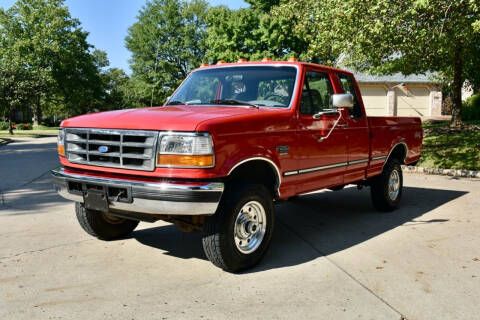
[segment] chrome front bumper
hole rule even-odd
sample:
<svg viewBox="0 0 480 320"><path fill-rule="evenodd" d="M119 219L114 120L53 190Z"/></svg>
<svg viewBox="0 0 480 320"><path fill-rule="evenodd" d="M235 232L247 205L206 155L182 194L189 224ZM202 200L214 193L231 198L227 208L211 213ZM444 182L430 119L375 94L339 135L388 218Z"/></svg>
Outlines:
<svg viewBox="0 0 480 320"><path fill-rule="evenodd" d="M142 182L124 179L113 179L66 172L63 167L51 171L53 181L56 191L64 198L82 203L84 202L84 194L87 188L97 187L105 190L108 200L108 209L114 211L123 211L148 214L175 215L211 215L215 213L225 186L222 182L205 182L177 183L173 182L165 183Z"/></svg>

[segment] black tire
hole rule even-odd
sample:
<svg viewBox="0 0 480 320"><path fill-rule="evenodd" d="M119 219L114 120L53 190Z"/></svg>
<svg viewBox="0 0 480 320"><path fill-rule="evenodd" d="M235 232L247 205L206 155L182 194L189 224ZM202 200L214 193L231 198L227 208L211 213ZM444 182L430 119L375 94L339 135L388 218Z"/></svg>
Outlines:
<svg viewBox="0 0 480 320"><path fill-rule="evenodd" d="M381 174L371 180L371 198L374 206L377 210L382 211L391 211L397 208L399 203L401 199L403 186L403 177L401 168L400 163L397 159L393 159L388 161L385 165L383 170ZM396 196L394 192L390 193L389 190L389 183L393 173L394 176L396 174L392 172L396 172L398 179L399 187Z"/></svg>
<svg viewBox="0 0 480 320"><path fill-rule="evenodd" d="M122 218L119 218L96 211L87 209L80 203L75 204L76 217L81 227L89 234L101 240L113 240L125 237L131 233L136 228L140 221L131 220Z"/></svg>
<svg viewBox="0 0 480 320"><path fill-rule="evenodd" d="M204 251L208 259L215 265L229 272L238 272L254 266L259 262L264 255L270 243L273 232L274 222L274 209L272 193L264 186L260 184L245 184L241 183L229 188L225 191L218 209L214 215L207 217L204 226L204 232L202 240ZM247 253L242 252L238 247L241 243L237 245L235 236L239 234L235 230L235 225L239 231L239 225L236 221L240 221L241 211L251 207L248 206L252 204L256 206L261 205L264 211L265 227L263 238L258 243L258 247L251 252ZM248 216L246 210L243 216ZM258 229L254 227L253 232ZM243 243L247 246L247 241ZM264 224L258 223L259 226Z"/></svg>

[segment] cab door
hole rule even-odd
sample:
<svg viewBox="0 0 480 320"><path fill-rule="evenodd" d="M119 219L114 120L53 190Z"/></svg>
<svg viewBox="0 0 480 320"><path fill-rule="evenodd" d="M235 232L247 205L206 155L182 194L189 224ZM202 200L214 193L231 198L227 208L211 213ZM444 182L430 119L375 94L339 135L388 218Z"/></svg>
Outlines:
<svg viewBox="0 0 480 320"><path fill-rule="evenodd" d="M339 113L333 110L331 97L334 92L331 79L334 75L324 71L312 69L307 69L304 75L304 81L298 113L297 139L296 154L297 171L288 174L297 175L297 194L343 184L343 174L347 164L347 138L344 127L345 121L341 118ZM334 123L338 120L337 126L333 129Z"/></svg>
<svg viewBox="0 0 480 320"><path fill-rule="evenodd" d="M369 129L366 115L363 110L359 96L359 91L351 74L343 73L338 73L338 78L341 87L344 93L351 93L354 97L354 107L348 110L349 115L346 115L346 125L345 132L347 135L347 143L348 165L345 171L344 178L344 182L345 184L361 180L366 178L366 169L369 163L370 141L370 131Z"/></svg>

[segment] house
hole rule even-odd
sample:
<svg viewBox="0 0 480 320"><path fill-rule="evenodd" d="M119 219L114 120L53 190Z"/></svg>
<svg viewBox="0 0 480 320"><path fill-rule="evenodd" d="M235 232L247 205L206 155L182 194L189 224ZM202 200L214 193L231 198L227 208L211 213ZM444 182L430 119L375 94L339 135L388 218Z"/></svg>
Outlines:
<svg viewBox="0 0 480 320"><path fill-rule="evenodd" d="M389 75L368 75L360 73L354 73L361 91L367 115L372 116L410 116L431 117L440 116L442 113L442 83L438 80L434 80L433 74L417 75L410 75L406 76L400 73Z"/></svg>

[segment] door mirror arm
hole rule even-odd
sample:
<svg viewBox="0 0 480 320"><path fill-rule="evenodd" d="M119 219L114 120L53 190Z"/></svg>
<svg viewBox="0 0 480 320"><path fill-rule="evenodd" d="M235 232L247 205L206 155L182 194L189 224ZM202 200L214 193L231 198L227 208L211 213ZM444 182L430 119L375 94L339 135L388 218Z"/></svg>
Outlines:
<svg viewBox="0 0 480 320"><path fill-rule="evenodd" d="M321 137L316 141L321 142L325 140L328 139L328 138L335 128L339 122L342 118L342 112L338 111L339 116L338 117L335 121L332 127L326 136L322 137Z"/></svg>

